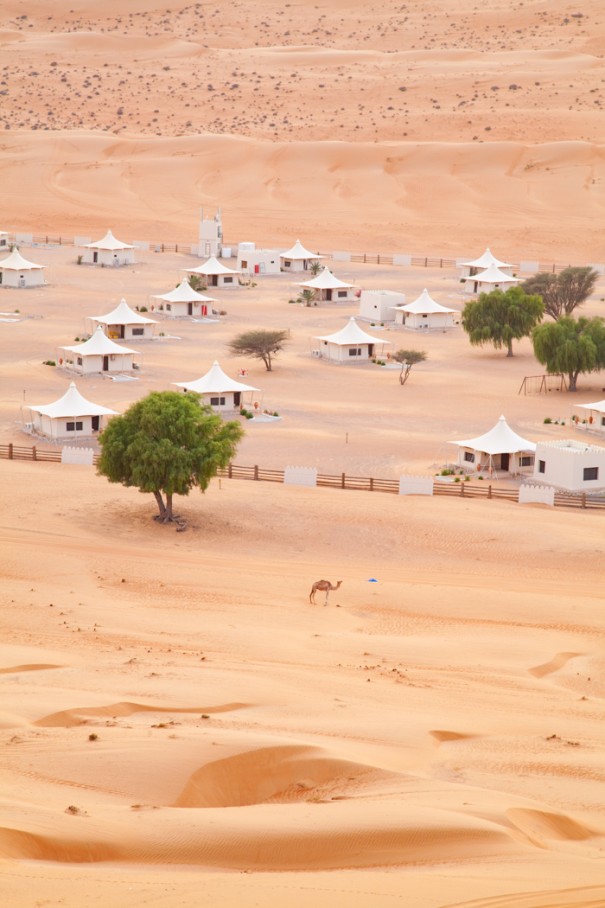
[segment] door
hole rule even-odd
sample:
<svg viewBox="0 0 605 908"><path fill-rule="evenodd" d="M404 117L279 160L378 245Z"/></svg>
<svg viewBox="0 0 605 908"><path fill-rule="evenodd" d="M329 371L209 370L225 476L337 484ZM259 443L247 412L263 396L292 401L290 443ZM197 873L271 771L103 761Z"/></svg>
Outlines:
<svg viewBox="0 0 605 908"><path fill-rule="evenodd" d="M95 251L93 253L93 263L98 263L98 253L99 252Z"/></svg>
<svg viewBox="0 0 605 908"><path fill-rule="evenodd" d="M238 392L234 392L234 405L237 409L240 405L241 401L241 392L236 391Z"/></svg>
<svg viewBox="0 0 605 908"><path fill-rule="evenodd" d="M374 356L374 346L373 344L369 344L368 347L368 357L371 358Z"/></svg>
<svg viewBox="0 0 605 908"><path fill-rule="evenodd" d="M203 316L207 316L207 307L206 305L202 305L201 308L201 315Z"/></svg>
<svg viewBox="0 0 605 908"><path fill-rule="evenodd" d="M326 299L328 302L332 301L332 291L331 289L327 289L326 294Z"/></svg>
<svg viewBox="0 0 605 908"><path fill-rule="evenodd" d="M109 369L109 356L104 354L103 359L102 371L108 371Z"/></svg>
<svg viewBox="0 0 605 908"><path fill-rule="evenodd" d="M193 303L189 302L187 307L188 315L193 315Z"/></svg>
<svg viewBox="0 0 605 908"><path fill-rule="evenodd" d="M99 430L100 426L100 416L98 415L94 415L91 419L92 431L95 432Z"/></svg>
<svg viewBox="0 0 605 908"><path fill-rule="evenodd" d="M500 458L501 464L501 468L504 472L509 470L510 456L508 453L502 453Z"/></svg>

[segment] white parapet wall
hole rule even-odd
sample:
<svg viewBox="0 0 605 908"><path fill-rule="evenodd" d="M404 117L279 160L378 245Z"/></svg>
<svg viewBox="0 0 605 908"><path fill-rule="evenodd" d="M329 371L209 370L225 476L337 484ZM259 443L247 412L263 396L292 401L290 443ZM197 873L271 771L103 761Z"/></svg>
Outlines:
<svg viewBox="0 0 605 908"><path fill-rule="evenodd" d="M554 501L555 489L551 487L540 487L524 484L519 487L518 500L520 504L533 503L539 503L551 506L554 506Z"/></svg>
<svg viewBox="0 0 605 908"><path fill-rule="evenodd" d="M292 484L310 487L315 487L317 483L317 469L309 467L286 466L284 473L284 484Z"/></svg>
<svg viewBox="0 0 605 908"><path fill-rule="evenodd" d="M434 482L432 477L408 475L399 477L399 495L433 495L434 487Z"/></svg>
<svg viewBox="0 0 605 908"><path fill-rule="evenodd" d="M343 251L335 251L331 254L334 261L347 262L351 262L351 253Z"/></svg>
<svg viewBox="0 0 605 908"><path fill-rule="evenodd" d="M408 254L394 254L393 257L393 264L399 266L411 266L412 260L412 256Z"/></svg>
<svg viewBox="0 0 605 908"><path fill-rule="evenodd" d="M63 446L61 452L61 463L66 464L77 464L91 466L93 465L94 451L92 448L82 448L67 446Z"/></svg>
<svg viewBox="0 0 605 908"><path fill-rule="evenodd" d="M536 274L539 270L539 261L520 261L520 271L523 273L529 273Z"/></svg>

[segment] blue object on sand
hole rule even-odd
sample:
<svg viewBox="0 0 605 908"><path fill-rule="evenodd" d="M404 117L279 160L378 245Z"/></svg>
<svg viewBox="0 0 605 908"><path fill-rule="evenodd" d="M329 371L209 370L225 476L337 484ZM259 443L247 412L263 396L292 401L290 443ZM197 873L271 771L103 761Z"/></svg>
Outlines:
<svg viewBox="0 0 605 908"><path fill-rule="evenodd" d="M378 580L374 578L369 578L367 582L374 583L378 582Z"/></svg>

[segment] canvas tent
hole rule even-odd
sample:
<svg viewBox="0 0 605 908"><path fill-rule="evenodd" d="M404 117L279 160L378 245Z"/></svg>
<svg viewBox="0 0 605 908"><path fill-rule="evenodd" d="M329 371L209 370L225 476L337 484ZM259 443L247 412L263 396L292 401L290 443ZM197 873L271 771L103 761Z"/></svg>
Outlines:
<svg viewBox="0 0 605 908"><path fill-rule="evenodd" d="M492 266L494 266L507 274L512 274L512 270L513 266L509 263L504 262L495 257L488 246L483 254L476 259L468 262L461 263L462 272L461 276L466 277L473 276L487 269Z"/></svg>
<svg viewBox="0 0 605 908"><path fill-rule="evenodd" d="M58 364L83 374L131 372L135 367L133 361L136 351L120 345L106 336L100 324L92 336L86 341L80 344L60 347Z"/></svg>
<svg viewBox="0 0 605 908"><path fill-rule="evenodd" d="M8 257L0 261L0 286L12 288L31 288L41 286L45 284L44 273L43 269L47 266L36 264L25 259L15 247Z"/></svg>
<svg viewBox="0 0 605 908"><path fill-rule="evenodd" d="M583 404L575 404L574 406L589 412L584 417L586 420L586 427L591 431L605 433L605 400Z"/></svg>
<svg viewBox="0 0 605 908"><path fill-rule="evenodd" d="M474 471L492 474L499 471L515 475L521 473L532 473L536 444L522 437L512 430L502 415L492 429L479 437L449 443L459 446L458 461L459 466Z"/></svg>
<svg viewBox="0 0 605 908"><path fill-rule="evenodd" d="M200 275L205 279L207 286L219 288L231 288L239 286L237 276L239 271L227 267L218 261L217 257L211 256L205 263L193 269L185 269L188 273Z"/></svg>
<svg viewBox="0 0 605 908"><path fill-rule="evenodd" d="M417 329L444 328L452 327L455 323L454 318L456 310L442 306L433 299L425 288L417 299L408 304L397 306L395 310L395 322L409 328Z"/></svg>
<svg viewBox="0 0 605 908"><path fill-rule="evenodd" d="M520 279L510 275L503 271L495 265L491 265L486 269L479 272L468 278L463 278L465 292L474 294L484 292L488 293L494 290L499 289L505 291L519 283Z"/></svg>
<svg viewBox="0 0 605 908"><path fill-rule="evenodd" d="M87 264L92 264L104 266L122 266L134 263L134 246L122 242L116 239L109 228L106 234L101 240L83 245L82 263Z"/></svg>
<svg viewBox="0 0 605 908"><path fill-rule="evenodd" d="M299 284L301 287L314 290L317 301L340 302L344 302L351 301L354 297L356 285L344 282L339 279L328 269L324 268L320 273L310 280Z"/></svg>
<svg viewBox="0 0 605 908"><path fill-rule="evenodd" d="M199 379L186 382L175 382L174 384L186 391L192 391L201 395L202 402L208 405L217 412L221 412L239 410L243 403L245 394L248 403L252 404L253 392L259 392L257 388L230 378L221 368L217 360L207 373Z"/></svg>
<svg viewBox="0 0 605 908"><path fill-rule="evenodd" d="M280 266L282 271L295 272L302 272L308 270L314 262L319 262L323 256L308 250L303 246L298 238L293 246L280 254Z"/></svg>
<svg viewBox="0 0 605 908"><path fill-rule="evenodd" d="M92 437L103 428L104 417L114 415L116 411L86 400L79 392L74 382L71 382L67 390L62 397L50 404L44 405L33 405L27 406L31 413L31 423L26 427L35 433L56 441L64 439L70 439Z"/></svg>
<svg viewBox="0 0 605 908"><path fill-rule="evenodd" d="M339 331L329 335L316 337L315 341L319 341L319 346L313 350L314 355L339 363L353 363L366 362L376 356L382 356L385 344L390 344L390 341L384 341L365 332L357 323L355 317L351 317L344 327Z"/></svg>
<svg viewBox="0 0 605 908"><path fill-rule="evenodd" d="M157 322L140 314L129 307L123 298L118 306L110 312L104 315L89 317L89 321L93 324L94 328L101 326L105 334L111 339L149 339L153 336L154 328Z"/></svg>
<svg viewBox="0 0 605 908"><path fill-rule="evenodd" d="M214 312L212 305L216 300L200 293L192 288L189 282L185 277L175 289L163 295L156 295L155 298L162 301L161 307L167 317L175 318L188 317L198 318L212 316Z"/></svg>

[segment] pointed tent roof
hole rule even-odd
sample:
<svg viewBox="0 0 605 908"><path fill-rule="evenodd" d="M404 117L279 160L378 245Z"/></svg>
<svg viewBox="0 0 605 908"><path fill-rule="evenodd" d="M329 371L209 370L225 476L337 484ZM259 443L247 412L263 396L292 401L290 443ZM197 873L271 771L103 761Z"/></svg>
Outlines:
<svg viewBox="0 0 605 908"><path fill-rule="evenodd" d="M308 287L314 289L349 289L358 285L346 283L335 277L329 269L325 268L316 276L308 281L299 283L299 286Z"/></svg>
<svg viewBox="0 0 605 908"><path fill-rule="evenodd" d="M199 379L188 382L172 383L178 386L200 394L204 393L236 391L257 391L260 389L237 381L232 379L223 371L216 359L209 371Z"/></svg>
<svg viewBox="0 0 605 908"><path fill-rule="evenodd" d="M426 314L445 313L454 313L456 310L442 306L431 298L426 287L417 299L410 303L396 307L396 309L410 313Z"/></svg>
<svg viewBox="0 0 605 908"><path fill-rule="evenodd" d="M185 277L175 289L163 295L155 295L155 298L170 302L192 302L196 301L205 302L217 302L213 298L203 295L192 288L188 280Z"/></svg>
<svg viewBox="0 0 605 908"><path fill-rule="evenodd" d="M310 252L301 243L299 239L297 239L294 245L287 251L280 253L280 257L295 260L319 259L325 257L318 254Z"/></svg>
<svg viewBox="0 0 605 908"><path fill-rule="evenodd" d="M97 249L114 251L134 248L134 246L123 243L115 238L110 228L101 240L85 244L83 248Z"/></svg>
<svg viewBox="0 0 605 908"><path fill-rule="evenodd" d="M25 259L21 254L17 248L15 248L6 259L0 260L0 269L19 271L38 269L46 268L46 266L33 263Z"/></svg>
<svg viewBox="0 0 605 908"><path fill-rule="evenodd" d="M216 275L239 274L239 271L229 268L220 263L215 256L211 256L206 262L194 269L185 269L188 273L192 273L212 276Z"/></svg>
<svg viewBox="0 0 605 908"><path fill-rule="evenodd" d="M136 351L120 345L116 343L106 336L100 324L91 337L86 341L80 344L71 346L64 346L60 349L68 350L76 353L82 356L91 355L130 354L135 354Z"/></svg>
<svg viewBox="0 0 605 908"><path fill-rule="evenodd" d="M491 455L503 453L514 453L526 451L535 451L536 444L520 436L511 429L507 423L505 418L502 414L495 426L485 434L471 439L449 442L456 445Z"/></svg>
<svg viewBox="0 0 605 908"><path fill-rule="evenodd" d="M90 316L92 320L104 325L115 325L120 324L124 325L143 324L158 324L155 320L144 317L130 308L123 298L117 307L107 314L99 316Z"/></svg>
<svg viewBox="0 0 605 908"><path fill-rule="evenodd" d="M520 279L512 276L500 270L500 268L495 265L490 265L487 269L472 276L465 279L467 280L477 282L489 283L493 284L500 283L519 283Z"/></svg>
<svg viewBox="0 0 605 908"><path fill-rule="evenodd" d="M326 341L340 345L345 345L361 343L371 343L390 344L390 341L386 341L368 334L360 328L355 319L355 317L351 317L344 327L339 331L333 334L325 336L316 336L316 339Z"/></svg>
<svg viewBox="0 0 605 908"><path fill-rule="evenodd" d="M498 260L491 252L490 248L488 246L483 254L478 258L472 261L463 263L463 266L468 267L474 267L486 269L493 265L499 268L505 267L509 268L513 266L509 263Z"/></svg>
<svg viewBox="0 0 605 908"><path fill-rule="evenodd" d="M104 415L115 415L116 411L91 402L84 398L78 390L74 382L71 382L67 390L61 398L48 405L29 405L30 410L52 418L87 416Z"/></svg>
<svg viewBox="0 0 605 908"><path fill-rule="evenodd" d="M605 413L605 400L601 400L596 402L583 404L574 404L574 406L579 407L601 413Z"/></svg>

